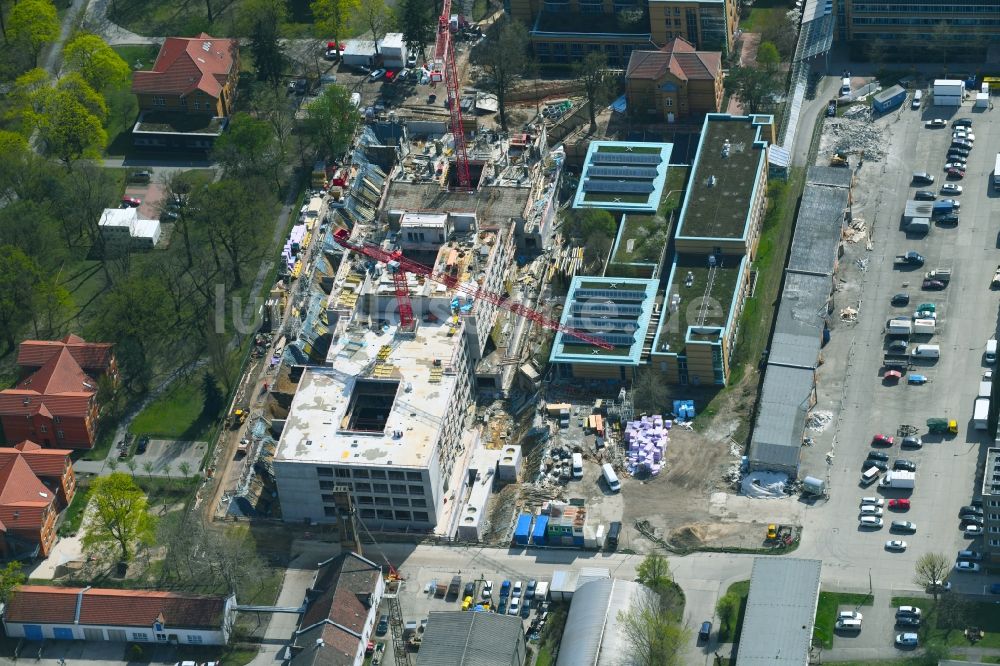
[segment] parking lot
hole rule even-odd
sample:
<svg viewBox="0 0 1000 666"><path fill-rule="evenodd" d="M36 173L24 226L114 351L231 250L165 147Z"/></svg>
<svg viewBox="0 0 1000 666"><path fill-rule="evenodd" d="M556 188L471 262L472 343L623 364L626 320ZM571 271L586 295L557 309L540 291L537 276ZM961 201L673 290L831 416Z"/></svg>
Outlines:
<svg viewBox="0 0 1000 666"><path fill-rule="evenodd" d="M871 232L870 251L864 242L846 243L837 277L831 341L824 349L824 362L818 371L818 400L815 409L833 413L832 424L803 450L803 471L830 480L830 498L809 513L810 539L824 559L824 583L836 586L840 570L860 567L870 568L877 606L888 605L890 594L918 587L912 582L914 563L923 552L939 552L952 559L960 548L981 549L981 540L964 537L957 514L978 492L988 436L985 430L975 430L972 421L973 405L984 370L984 346L997 329L997 298L989 286L1000 257L997 219L1000 201L989 188L1000 135L1000 125L991 112L972 108L968 103L960 108L931 107L911 111L908 98L902 109L875 121L884 131L885 160L873 163L866 159L854 183L852 216L864 218ZM934 336L910 340L910 344L929 342L940 346L940 358L917 361L909 371L926 375L928 383L909 386L905 376L898 382L882 380L886 320L893 316L911 317L916 304L935 303L938 317ZM960 223L954 227L933 225L926 236L907 236L900 218L905 204L919 188L939 192L946 181L962 184ZM894 436L894 445L878 449L888 453L890 469L895 458L904 458L918 465L913 491L859 487L862 466L876 432ZM972 118L976 137L964 180L945 181L944 164L952 136L951 122L960 117ZM858 526L859 498L876 495L887 499L882 529L863 529ZM839 637L834 646L883 647L892 645L892 630L868 628L857 636ZM981 594L986 584L997 580L982 574L954 573L949 577L958 593ZM941 292L920 289L925 272L939 268L953 268L952 281ZM929 435L925 423L931 416L958 420L957 435ZM923 441L922 448L901 450L898 429L903 424L914 425ZM894 256L915 250L927 259L922 267L903 270L893 266ZM918 526L914 534L896 534L889 528L892 520L910 520ZM936 176L933 186L911 184L912 173L921 170ZM913 505L906 511L888 510L888 499L909 498ZM908 307L892 307L889 300L900 291L911 294ZM858 308L856 322L840 322L838 312L845 307ZM905 552L890 552L885 545L889 539L903 539L909 544ZM947 128L927 130L923 123L936 117L947 120ZM825 164L830 154L820 154L818 161Z"/></svg>

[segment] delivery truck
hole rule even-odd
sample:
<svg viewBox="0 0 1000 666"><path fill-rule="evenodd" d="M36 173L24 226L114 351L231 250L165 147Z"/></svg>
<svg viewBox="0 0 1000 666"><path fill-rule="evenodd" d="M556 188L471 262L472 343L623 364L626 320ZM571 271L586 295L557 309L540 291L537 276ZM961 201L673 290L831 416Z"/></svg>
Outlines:
<svg viewBox="0 0 1000 666"><path fill-rule="evenodd" d="M952 268L937 268L925 273L925 279L931 280L935 280L946 283L950 281L952 274Z"/></svg>
<svg viewBox="0 0 1000 666"><path fill-rule="evenodd" d="M906 489L911 489L915 488L915 472L892 470L886 473L880 482L880 486L885 488Z"/></svg>
<svg viewBox="0 0 1000 666"><path fill-rule="evenodd" d="M885 333L889 336L909 336L913 331L913 325L911 321L907 319L891 319L886 322Z"/></svg>
<svg viewBox="0 0 1000 666"><path fill-rule="evenodd" d="M1000 153L997 153L994 170L992 176L993 190L1000 190Z"/></svg>
<svg viewBox="0 0 1000 666"><path fill-rule="evenodd" d="M913 334L933 335L935 333L936 325L936 320L929 318L921 318L913 320L912 324Z"/></svg>
<svg viewBox="0 0 1000 666"><path fill-rule="evenodd" d="M989 404L989 398L980 397L975 400L973 420L974 428L978 430L984 430L988 427Z"/></svg>

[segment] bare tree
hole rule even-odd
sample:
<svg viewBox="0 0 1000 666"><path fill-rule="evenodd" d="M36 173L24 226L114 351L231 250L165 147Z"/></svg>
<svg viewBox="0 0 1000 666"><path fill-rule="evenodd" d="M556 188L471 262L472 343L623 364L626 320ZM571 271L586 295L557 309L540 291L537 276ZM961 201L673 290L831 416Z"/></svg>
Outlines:
<svg viewBox="0 0 1000 666"><path fill-rule="evenodd" d="M930 589L936 602L940 590L940 586L950 569L950 564L946 556L940 553L931 552L923 554L919 557L915 566L914 582L925 589Z"/></svg>
<svg viewBox="0 0 1000 666"><path fill-rule="evenodd" d="M497 97L500 126L507 130L507 98L516 83L527 71L528 63L528 32L520 22L502 18L493 25L487 38L480 43L472 53L471 60L482 68L485 76L484 86Z"/></svg>
<svg viewBox="0 0 1000 666"><path fill-rule="evenodd" d="M618 620L620 629L626 638L625 647L632 664L639 666L678 666L683 663L684 648L689 632L660 607L660 602L656 594L643 596L628 609L618 613Z"/></svg>
<svg viewBox="0 0 1000 666"><path fill-rule="evenodd" d="M387 6L385 0L360 0L359 6L356 11L354 18L356 26L368 32L373 38L376 57L379 53L379 42L383 39L393 23L393 15Z"/></svg>

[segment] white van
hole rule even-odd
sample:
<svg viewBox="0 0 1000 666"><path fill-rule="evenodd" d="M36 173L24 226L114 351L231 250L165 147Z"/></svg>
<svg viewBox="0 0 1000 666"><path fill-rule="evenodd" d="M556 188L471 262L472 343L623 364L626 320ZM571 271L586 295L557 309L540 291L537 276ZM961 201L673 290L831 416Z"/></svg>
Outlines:
<svg viewBox="0 0 1000 666"><path fill-rule="evenodd" d="M914 357L936 359L940 357L940 349L939 345L933 344L920 344L915 347L911 355Z"/></svg>
<svg viewBox="0 0 1000 666"><path fill-rule="evenodd" d="M840 96L842 97L851 95L851 82L849 77L843 77L842 80L842 84L840 90Z"/></svg>
<svg viewBox="0 0 1000 666"><path fill-rule="evenodd" d="M997 347L998 343L996 339L991 339L987 341L985 351L985 360L987 364L992 365L996 364L997 354Z"/></svg>
<svg viewBox="0 0 1000 666"><path fill-rule="evenodd" d="M842 631L854 631L858 632L861 631L863 621L855 619L840 619L835 623L835 628Z"/></svg>
<svg viewBox="0 0 1000 666"><path fill-rule="evenodd" d="M869 486L879 478L880 470L876 467L872 466L862 472L861 478L861 484L865 486Z"/></svg>
<svg viewBox="0 0 1000 666"><path fill-rule="evenodd" d="M609 488L612 492L619 492L621 488L620 482L610 463L606 463L602 465L602 471L603 477Z"/></svg>
<svg viewBox="0 0 1000 666"><path fill-rule="evenodd" d="M581 453L572 453L572 475L574 479L579 479L583 477L583 459Z"/></svg>
<svg viewBox="0 0 1000 666"><path fill-rule="evenodd" d="M922 90L916 90L913 97L911 104L911 109L918 109L921 107L922 97Z"/></svg>
<svg viewBox="0 0 1000 666"><path fill-rule="evenodd" d="M361 95L357 92L353 92L350 97L350 104L356 109L360 107L361 101Z"/></svg>

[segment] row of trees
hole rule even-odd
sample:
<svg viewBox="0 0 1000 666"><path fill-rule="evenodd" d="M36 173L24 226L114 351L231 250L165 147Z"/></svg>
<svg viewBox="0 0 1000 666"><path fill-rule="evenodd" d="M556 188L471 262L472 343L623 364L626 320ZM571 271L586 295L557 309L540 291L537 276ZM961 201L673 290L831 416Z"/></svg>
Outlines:
<svg viewBox="0 0 1000 666"><path fill-rule="evenodd" d="M652 599L645 599L627 610L618 612L618 621L625 637L631 663L641 666L674 666L682 663L685 647L690 637L690 632L683 624L683 593L673 580L667 559L655 551L647 556L637 568L637 580L655 593Z"/></svg>

